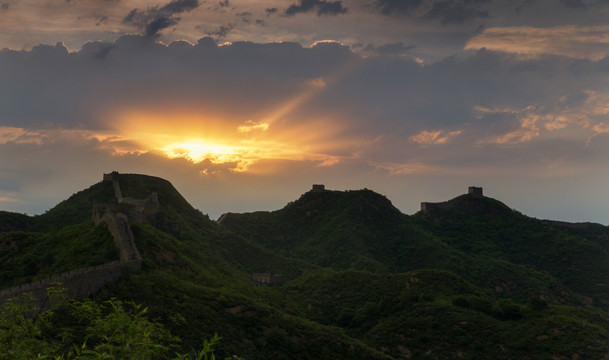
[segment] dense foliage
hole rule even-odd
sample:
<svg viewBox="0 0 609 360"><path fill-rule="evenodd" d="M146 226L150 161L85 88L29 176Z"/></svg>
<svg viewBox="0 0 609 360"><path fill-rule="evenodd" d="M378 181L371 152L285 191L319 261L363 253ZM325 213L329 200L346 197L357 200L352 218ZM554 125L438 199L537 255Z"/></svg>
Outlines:
<svg viewBox="0 0 609 360"><path fill-rule="evenodd" d="M59 274L68 270L76 268L100 265L117 259L118 255L112 238L104 225L96 226L91 222L84 222L80 224L66 226L60 229L46 232L33 232L15 231L0 233L0 287L4 288L47 277L52 274Z"/></svg>
<svg viewBox="0 0 609 360"><path fill-rule="evenodd" d="M172 334L161 324L147 318L147 308L132 302L123 302L112 298L99 304L90 300L78 301L66 301L60 288L52 288L48 291L53 304L48 310L37 306L36 301L26 294L16 299L5 302L0 309L0 359L5 360L51 359L66 360L89 359L93 360L112 359L131 359L148 360L159 359L192 360L215 359L214 348L220 339L216 334L209 340L202 341L201 350L182 354L175 352L181 340ZM237 355L230 358L238 360Z"/></svg>

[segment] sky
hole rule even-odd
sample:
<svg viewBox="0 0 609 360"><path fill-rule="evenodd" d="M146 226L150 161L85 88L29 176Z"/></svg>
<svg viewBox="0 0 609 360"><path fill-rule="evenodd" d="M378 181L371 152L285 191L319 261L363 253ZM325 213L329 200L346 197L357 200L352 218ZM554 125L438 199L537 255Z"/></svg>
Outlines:
<svg viewBox="0 0 609 360"><path fill-rule="evenodd" d="M191 204L215 220L223 213L279 209L319 183L333 190L371 189L388 197L403 213L414 214L423 202L445 201L466 192L468 186L482 186L486 194L531 217L567 221L609 224L609 0L160 0L0 0L0 209L40 215L67 197L102 180L102 174L113 171L154 175L170 180Z"/></svg>

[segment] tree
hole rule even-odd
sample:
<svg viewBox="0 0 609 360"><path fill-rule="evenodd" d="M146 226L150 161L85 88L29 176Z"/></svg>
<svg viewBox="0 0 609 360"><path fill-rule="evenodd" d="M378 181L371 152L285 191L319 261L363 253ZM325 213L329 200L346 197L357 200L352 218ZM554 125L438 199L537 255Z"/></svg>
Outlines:
<svg viewBox="0 0 609 360"><path fill-rule="evenodd" d="M49 291L49 304L43 308L35 298L27 294L8 301L0 306L0 360L23 360L38 359L71 360L133 359L144 360L169 359L180 360L215 360L214 349L221 339L217 334L208 340L204 340L200 351L193 350L192 354L181 354L176 352L181 340L169 332L162 324L148 319L147 314L148 309L139 304L112 299L106 301L101 304L88 299L80 301L65 299L63 292L52 287ZM234 355L232 359L241 359Z"/></svg>

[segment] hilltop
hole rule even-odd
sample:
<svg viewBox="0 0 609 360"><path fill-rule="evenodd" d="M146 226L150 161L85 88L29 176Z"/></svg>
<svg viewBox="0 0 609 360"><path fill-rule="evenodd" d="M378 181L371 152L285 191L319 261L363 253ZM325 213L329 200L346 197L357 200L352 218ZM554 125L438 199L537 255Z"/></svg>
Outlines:
<svg viewBox="0 0 609 360"><path fill-rule="evenodd" d="M423 203L421 211L411 216L402 214L384 197L369 190L351 191L310 191L278 211L243 214L228 214L222 217L222 225L254 242L281 254L337 270L353 269L370 271L403 272L423 268L440 269L453 272L478 285L495 290L523 302L532 296L541 296L562 303L587 303L594 300L598 306L607 306L609 297L605 279L609 278L608 228L601 226L568 226L526 217L497 200L482 195L482 189L476 188L477 193L470 192L443 203ZM588 236L589 229L595 229L596 236Z"/></svg>
<svg viewBox="0 0 609 360"><path fill-rule="evenodd" d="M105 211L124 213L141 259L141 266L107 283L91 297L99 304L111 298L140 302L149 308L149 314L182 340L182 349L197 348L202 341L217 332L223 338L217 355L239 354L248 359L287 358L435 359L472 358L601 358L608 356L609 328L609 292L605 283L609 275L609 230L603 225L560 223L529 218L475 189L444 203L422 205L422 211L410 216L401 213L386 197L370 190L333 191L317 186L281 209L242 214L228 213L215 222L191 206L167 180L149 176L117 173L79 192L42 215L32 217L0 211L0 257L3 288L75 269L116 261L120 257L108 222L93 222ZM253 273L281 274L282 283L257 287L251 281Z"/></svg>

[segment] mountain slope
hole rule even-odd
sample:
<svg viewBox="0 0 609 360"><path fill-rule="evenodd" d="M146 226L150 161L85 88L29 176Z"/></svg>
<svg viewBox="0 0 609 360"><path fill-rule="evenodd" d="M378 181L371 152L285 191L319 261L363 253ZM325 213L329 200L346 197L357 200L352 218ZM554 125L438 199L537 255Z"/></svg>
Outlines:
<svg viewBox="0 0 609 360"><path fill-rule="evenodd" d="M295 257L322 266L329 266L339 269L356 268L377 271L386 271L396 266L395 248L401 246L404 238L411 238L415 241L422 237L415 229L403 227L405 215L401 214L386 198L369 190L359 190L346 192L330 191L315 192L311 191L304 194L296 201L277 211L242 214L227 214L223 216L222 225L269 249L291 257Z"/></svg>
<svg viewBox="0 0 609 360"><path fill-rule="evenodd" d="M588 302L595 301L598 305L605 306L609 305L609 289L607 281L609 277L609 228L600 225L576 226L557 226L550 222L530 218L510 209L495 199L465 197L456 199L454 206L425 213L421 212L412 217L413 222L452 247L476 256L496 259L543 272L558 280L570 290L587 298L581 300ZM593 227L595 236L589 236Z"/></svg>
<svg viewBox="0 0 609 360"><path fill-rule="evenodd" d="M560 303L589 303L593 301L604 307L609 296L606 280L609 276L608 232L606 227L595 227L595 236L591 239L571 228L569 232L558 226L551 227L545 222L524 216L497 200L481 196L462 195L445 203L430 204L429 209L410 216L402 214L384 197L368 190L342 192L334 191L307 192L296 201L277 211L242 214L228 214L223 216L222 225L271 250L309 262L339 270L350 268L373 271L403 272L421 268L431 268L451 271L478 285L525 302L530 297L542 296Z"/></svg>
<svg viewBox="0 0 609 360"><path fill-rule="evenodd" d="M479 288L448 272L432 270L420 270L399 274L376 274L350 270L339 272L330 271L310 275L288 284L285 291L298 305L302 315L324 324L343 327L348 335L361 338L372 346L382 349L394 358L435 359L473 358L496 359L529 359L573 357L596 359L609 354L606 344L609 339L609 317L589 309L560 306L549 306L543 301L532 301L527 304L516 304L510 299L501 298ZM573 336L579 339L576 343Z"/></svg>
<svg viewBox="0 0 609 360"><path fill-rule="evenodd" d="M156 192L159 202L158 213L140 222L130 219L131 230L143 259L142 271L108 284L92 298L99 303L114 298L145 304L152 319L160 322L182 339L182 353L200 347L201 341L217 333L223 338L217 353L221 357L238 354L248 359L331 359L576 358L603 358L608 355L609 320L603 304L607 297L599 284L606 276L608 231L601 225L576 225L531 219L490 198L459 196L447 206L409 216L402 214L383 196L369 190L349 191L310 191L278 211L225 215L220 225L192 207L167 180L144 175L118 174L123 197L142 199ZM0 257L13 269L28 269L33 261L39 264L35 277L80 262L112 256L107 250L111 240L103 224L95 226L91 219L92 204L113 201L114 189L106 180L76 194L38 218L0 212ZM256 287L249 280L254 272L283 273L283 284ZM8 285L24 280L26 275L2 271ZM51 246L54 261L47 264L44 257ZM124 203L116 206L129 213L132 205ZM13 242L23 244L16 254Z"/></svg>

